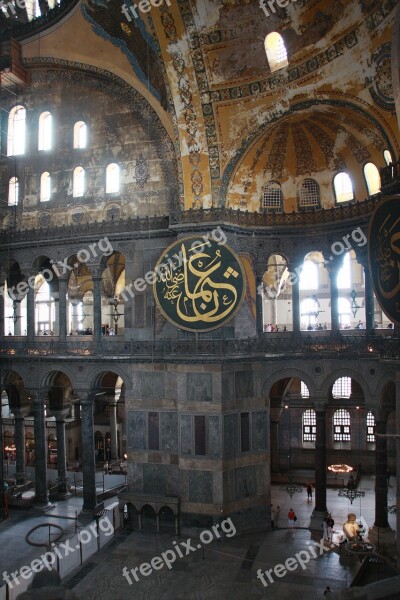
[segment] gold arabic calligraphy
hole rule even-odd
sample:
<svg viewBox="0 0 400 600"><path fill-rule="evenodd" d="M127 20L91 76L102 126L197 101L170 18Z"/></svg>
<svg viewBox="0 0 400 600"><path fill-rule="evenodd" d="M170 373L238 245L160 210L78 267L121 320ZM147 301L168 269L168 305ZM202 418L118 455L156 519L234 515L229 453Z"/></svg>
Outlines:
<svg viewBox="0 0 400 600"><path fill-rule="evenodd" d="M223 265L220 249L215 250L215 255L205 252L197 252L188 259L185 243L181 245L183 269L176 273L169 267L164 276L165 286L162 293L164 299L176 304L176 313L181 320L187 323L204 322L211 323L220 321L229 315L236 307L238 296L235 286L225 281L219 282L214 279L228 279L232 277L236 277L240 274L232 267L226 268L224 273L218 277L213 277ZM189 252L197 250L195 248L191 248Z"/></svg>

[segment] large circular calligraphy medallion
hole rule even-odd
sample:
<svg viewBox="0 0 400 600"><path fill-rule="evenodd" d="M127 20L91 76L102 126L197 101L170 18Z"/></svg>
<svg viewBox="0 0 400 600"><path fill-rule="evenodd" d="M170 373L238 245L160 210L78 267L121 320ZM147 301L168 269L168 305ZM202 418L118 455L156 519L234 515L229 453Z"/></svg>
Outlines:
<svg viewBox="0 0 400 600"><path fill-rule="evenodd" d="M178 328L196 332L206 332L223 326L233 317L241 305L245 291L245 276L244 269L238 256L229 246L215 241L211 238L206 240L197 235L180 239L168 247L159 259L155 268L156 279L153 286L156 302L163 315Z"/></svg>
<svg viewBox="0 0 400 600"><path fill-rule="evenodd" d="M383 311L390 320L400 325L400 196L393 196L381 202L375 209L370 221L368 247L370 272L376 297Z"/></svg>

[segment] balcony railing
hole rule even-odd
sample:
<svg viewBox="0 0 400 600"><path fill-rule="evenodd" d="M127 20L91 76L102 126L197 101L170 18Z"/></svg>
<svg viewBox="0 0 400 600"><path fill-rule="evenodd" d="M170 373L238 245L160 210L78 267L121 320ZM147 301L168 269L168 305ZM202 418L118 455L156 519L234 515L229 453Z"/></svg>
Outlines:
<svg viewBox="0 0 400 600"><path fill-rule="evenodd" d="M341 222L345 219L352 219L360 217L365 217L372 213L376 205L382 196L378 194L362 202L357 202L336 206L329 209L317 209L305 212L280 213L256 212L250 212L224 207L219 207L208 209L188 210L184 212L178 211L171 212L170 221L172 225L196 223L224 222L229 224L247 227L268 227L301 225L310 225L328 223Z"/></svg>
<svg viewBox="0 0 400 600"><path fill-rule="evenodd" d="M331 356L377 355L382 358L400 359L400 339L380 335L321 337L306 333L294 335L289 332L285 334L264 335L259 338L240 340L168 340L146 341L103 339L97 343L89 341L82 342L77 340L62 342L52 340L29 342L6 339L1 345L0 356L9 358L15 356L16 358L30 356L67 357L92 356L103 357L109 361L123 357L128 357L136 361L160 360L173 361L183 359L187 361L189 356L194 360L219 357L226 358L243 356L277 358L287 355L320 355L327 352Z"/></svg>

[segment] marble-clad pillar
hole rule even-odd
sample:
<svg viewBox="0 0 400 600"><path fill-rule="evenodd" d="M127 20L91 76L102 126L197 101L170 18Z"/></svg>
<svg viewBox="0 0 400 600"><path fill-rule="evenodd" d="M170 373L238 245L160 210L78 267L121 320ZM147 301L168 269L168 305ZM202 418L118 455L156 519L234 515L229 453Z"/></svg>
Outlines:
<svg viewBox="0 0 400 600"><path fill-rule="evenodd" d="M87 392L81 392L77 391L80 400L81 408L81 423L82 445L82 462L83 484L83 505L82 512L87 513L92 513L97 504L95 472L95 455L94 432L94 420L93 416L94 402L94 395Z"/></svg>
<svg viewBox="0 0 400 600"><path fill-rule="evenodd" d="M47 400L47 392L40 391L32 393L33 403L34 427L35 451L35 502L38 507L44 508L49 505L48 499L47 476L47 448L45 418L45 397Z"/></svg>
<svg viewBox="0 0 400 600"><path fill-rule="evenodd" d="M17 485L25 484L26 479L25 464L26 460L25 441L25 424L24 419L29 413L29 407L25 407L19 408L12 409L15 421L15 435L14 435L16 450L16 481Z"/></svg>

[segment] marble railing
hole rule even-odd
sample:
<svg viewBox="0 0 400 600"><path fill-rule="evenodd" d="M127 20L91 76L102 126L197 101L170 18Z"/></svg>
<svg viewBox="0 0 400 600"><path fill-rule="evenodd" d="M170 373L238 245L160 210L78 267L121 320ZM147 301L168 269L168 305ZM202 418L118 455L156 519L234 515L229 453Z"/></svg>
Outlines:
<svg viewBox="0 0 400 600"><path fill-rule="evenodd" d="M284 334L265 334L259 338L216 340L208 339L140 341L132 340L121 340L117 338L103 339L97 344L91 341L69 340L61 343L56 339L31 342L6 338L1 344L0 355L9 357L32 356L49 356L58 357L95 355L109 359L120 357L130 357L136 360L180 360L180 358L187 360L189 356L196 360L200 357L215 357L266 356L272 358L284 355L312 355L332 352L334 356L353 355L366 355L374 354L384 358L400 358L400 339L383 335L354 335L323 336L304 333L297 335L288 332Z"/></svg>

